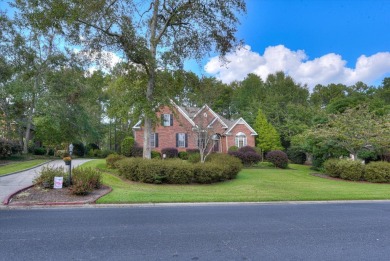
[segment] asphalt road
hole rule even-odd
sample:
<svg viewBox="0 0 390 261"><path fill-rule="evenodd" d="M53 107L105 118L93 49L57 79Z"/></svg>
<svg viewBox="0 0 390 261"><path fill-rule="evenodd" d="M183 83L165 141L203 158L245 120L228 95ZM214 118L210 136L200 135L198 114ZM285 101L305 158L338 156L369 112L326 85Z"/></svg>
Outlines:
<svg viewBox="0 0 390 261"><path fill-rule="evenodd" d="M55 160L41 166L24 171L19 172L15 174L0 177L0 204L6 197L15 192L19 190L32 185L34 180L36 176L38 176L40 171L43 167L48 165L54 167L62 167L66 170L68 169L63 160ZM72 168L91 160L89 159L76 159L72 161Z"/></svg>
<svg viewBox="0 0 390 261"><path fill-rule="evenodd" d="M24 209L20 210L4 209L0 211L0 260L390 260L390 203L383 203L309 204L280 204L262 205L256 204L240 205L168 206L89 208Z"/></svg>

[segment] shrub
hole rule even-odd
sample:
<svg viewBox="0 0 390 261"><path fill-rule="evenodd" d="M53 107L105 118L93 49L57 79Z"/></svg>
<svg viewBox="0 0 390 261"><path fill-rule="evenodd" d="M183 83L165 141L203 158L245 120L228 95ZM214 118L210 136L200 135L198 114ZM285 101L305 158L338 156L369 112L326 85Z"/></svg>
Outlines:
<svg viewBox="0 0 390 261"><path fill-rule="evenodd" d="M102 153L103 152L99 149L90 149L88 153L88 156L91 157L101 157Z"/></svg>
<svg viewBox="0 0 390 261"><path fill-rule="evenodd" d="M181 184L186 184L194 182L199 183L209 183L221 181L234 178L241 169L242 165L240 160L225 154L219 154L223 156L212 156L208 162L204 163L192 164L178 159L160 160L147 160L140 158L128 158L118 161L117 164L119 171L119 175L130 180L158 184L162 183Z"/></svg>
<svg viewBox="0 0 390 261"><path fill-rule="evenodd" d="M151 158L153 159L157 158L155 159L161 159L161 153L157 151L151 151Z"/></svg>
<svg viewBox="0 0 390 261"><path fill-rule="evenodd" d="M133 146L131 150L131 156L134 157L143 157L143 147Z"/></svg>
<svg viewBox="0 0 390 261"><path fill-rule="evenodd" d="M286 153L282 151L278 150L274 150L276 151L271 151L266 154L266 158L269 162L273 163L275 167L284 169L288 167L288 158Z"/></svg>
<svg viewBox="0 0 390 261"><path fill-rule="evenodd" d="M262 157L261 155L257 153L255 149L249 146L246 146L241 148L237 151L230 151L228 154L235 157L240 159L243 165L244 164L246 166L251 166L261 161Z"/></svg>
<svg viewBox="0 0 390 261"><path fill-rule="evenodd" d="M228 152L234 152L238 151L239 148L236 146L231 146L230 148L229 146Z"/></svg>
<svg viewBox="0 0 390 261"><path fill-rule="evenodd" d="M245 153L251 152L253 153L257 153L255 149L253 147L249 146L245 146L240 148L239 147L238 152Z"/></svg>
<svg viewBox="0 0 390 261"><path fill-rule="evenodd" d="M106 160L106 164L108 168L115 169L116 167L116 162L125 158L125 156L117 154L111 154L107 156Z"/></svg>
<svg viewBox="0 0 390 261"><path fill-rule="evenodd" d="M98 171L92 168L75 168L74 170L73 168L72 183L71 191L73 194L80 195L85 195L91 192L96 188L97 189L101 187L101 173Z"/></svg>
<svg viewBox="0 0 390 261"><path fill-rule="evenodd" d="M81 142L75 142L71 143L73 144L73 155L79 156L82 157L84 156L86 151L85 148L84 144Z"/></svg>
<svg viewBox="0 0 390 261"><path fill-rule="evenodd" d="M362 180L364 171L364 166L361 162L357 161L354 161L347 159L343 160L339 160L337 164L338 169L339 167L340 173L340 178L344 179L349 180L357 181Z"/></svg>
<svg viewBox="0 0 390 261"><path fill-rule="evenodd" d="M161 154L164 155L165 153L166 158L177 158L178 156L178 152L177 148L164 148L161 150Z"/></svg>
<svg viewBox="0 0 390 261"><path fill-rule="evenodd" d="M339 159L327 159L329 160L325 161L323 165L327 174L332 177L339 178L340 176L340 168L338 167Z"/></svg>
<svg viewBox="0 0 390 261"><path fill-rule="evenodd" d="M100 157L105 158L109 155L112 154L116 153L115 152L115 151L107 149L103 149L102 151L101 149L100 156Z"/></svg>
<svg viewBox="0 0 390 261"><path fill-rule="evenodd" d="M69 155L66 151L67 150L58 150L55 152L55 156L62 158Z"/></svg>
<svg viewBox="0 0 390 261"><path fill-rule="evenodd" d="M199 149L186 149L186 151L189 155L192 154L199 154L200 153Z"/></svg>
<svg viewBox="0 0 390 261"><path fill-rule="evenodd" d="M121 160L116 163L116 168L117 166L119 175L127 179L134 181L139 181L139 174L138 176L139 169L138 167L144 159L142 158L136 157L138 158L125 158Z"/></svg>
<svg viewBox="0 0 390 261"><path fill-rule="evenodd" d="M189 155L188 152L182 151L178 153L178 157L183 160L188 160Z"/></svg>
<svg viewBox="0 0 390 261"><path fill-rule="evenodd" d="M302 148L298 147L289 147L287 150L288 159L292 162L296 164L304 164L306 160L306 154L304 150Z"/></svg>
<svg viewBox="0 0 390 261"><path fill-rule="evenodd" d="M40 185L41 186L45 184L45 183L51 188L53 188L54 184L54 177L63 177L63 186L66 187L69 185L69 177L67 173L65 172L63 167L59 167L55 168L51 166L44 166L41 170L38 177L34 179L33 183L36 185Z"/></svg>
<svg viewBox="0 0 390 261"><path fill-rule="evenodd" d="M42 147L36 147L38 148L34 148L34 150L33 154L36 155L45 155L46 153L46 149Z"/></svg>
<svg viewBox="0 0 390 261"><path fill-rule="evenodd" d="M11 156L13 154L21 153L22 152L22 148L20 144L17 142L0 138L0 158L3 158Z"/></svg>
<svg viewBox="0 0 390 261"><path fill-rule="evenodd" d="M134 147L135 142L133 137L127 137L125 138L124 138L121 144L121 154L127 157L130 157L132 152L132 148Z"/></svg>
<svg viewBox="0 0 390 261"><path fill-rule="evenodd" d="M85 150L87 151L94 150L98 150L100 149L98 145L94 143L90 143L86 146Z"/></svg>
<svg viewBox="0 0 390 261"><path fill-rule="evenodd" d="M201 159L200 154L201 153L191 153L189 154L188 155L188 161L191 163L196 163L200 162Z"/></svg>
<svg viewBox="0 0 390 261"><path fill-rule="evenodd" d="M390 181L390 163L386 162L371 162L365 166L365 169L364 178L366 181L378 183L389 183Z"/></svg>
<svg viewBox="0 0 390 261"><path fill-rule="evenodd" d="M240 159L237 158L227 154L219 153L214 153L213 155L212 153L208 159L209 162L212 162L217 163L223 165L227 168L226 171L228 179L230 179L235 178L237 174L241 171L242 167L242 163L241 163Z"/></svg>

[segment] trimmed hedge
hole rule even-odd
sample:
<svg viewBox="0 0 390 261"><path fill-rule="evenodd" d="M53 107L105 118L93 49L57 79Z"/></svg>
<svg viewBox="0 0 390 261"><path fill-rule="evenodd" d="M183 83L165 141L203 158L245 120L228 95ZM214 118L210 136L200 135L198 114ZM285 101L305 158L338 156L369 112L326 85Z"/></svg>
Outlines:
<svg viewBox="0 0 390 261"><path fill-rule="evenodd" d="M178 157L183 160L188 160L189 155L188 152L182 151L178 153Z"/></svg>
<svg viewBox="0 0 390 261"><path fill-rule="evenodd" d="M358 181L363 180L365 165L360 162L361 161L355 161L348 159L328 159L324 164L325 169L327 173L329 176L343 179L347 180Z"/></svg>
<svg viewBox="0 0 390 261"><path fill-rule="evenodd" d="M370 163L366 165L365 169L364 178L367 181L377 183L390 183L390 163L386 162L370 162Z"/></svg>
<svg viewBox="0 0 390 261"><path fill-rule="evenodd" d="M275 167L285 169L288 167L288 158L286 153L282 151L278 150L274 150L276 151L271 151L266 154L266 157L267 161L271 162Z"/></svg>
<svg viewBox="0 0 390 261"><path fill-rule="evenodd" d="M325 161L323 165L325 170L328 175L335 178L339 178L340 176L340 168L338 167L339 159L330 159L326 161Z"/></svg>
<svg viewBox="0 0 390 261"><path fill-rule="evenodd" d="M155 159L161 159L162 157L160 152L156 151L151 151L151 158L153 159L157 158Z"/></svg>
<svg viewBox="0 0 390 261"><path fill-rule="evenodd" d="M242 167L241 161L225 154L218 154L222 156L214 156L210 157L209 161L205 163L192 164L188 162L177 159L160 160L156 159L148 160L140 158L129 158L123 159L117 162L119 173L119 175L130 180L135 181L158 184L165 183L173 184L206 183L212 183L235 178Z"/></svg>
<svg viewBox="0 0 390 261"><path fill-rule="evenodd" d="M112 154L108 155L106 159L106 163L107 167L111 169L115 169L116 167L116 162L125 158L126 158L125 156L114 153L115 154Z"/></svg>

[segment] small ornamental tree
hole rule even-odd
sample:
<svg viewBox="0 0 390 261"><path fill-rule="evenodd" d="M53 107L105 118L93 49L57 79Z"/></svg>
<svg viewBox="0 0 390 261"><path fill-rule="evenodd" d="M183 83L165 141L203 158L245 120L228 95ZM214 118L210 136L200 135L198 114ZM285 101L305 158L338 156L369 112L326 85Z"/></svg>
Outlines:
<svg viewBox="0 0 390 261"><path fill-rule="evenodd" d="M127 137L125 138L124 138L121 144L121 154L127 157L130 157L131 155L132 150L134 146L134 138L132 137Z"/></svg>
<svg viewBox="0 0 390 261"><path fill-rule="evenodd" d="M275 128L269 123L268 122L264 114L260 108L258 112L254 125L254 130L257 132L258 136L256 136L256 146L260 148L261 149L263 154L269 151L274 150L279 150L283 148L281 144L280 137Z"/></svg>

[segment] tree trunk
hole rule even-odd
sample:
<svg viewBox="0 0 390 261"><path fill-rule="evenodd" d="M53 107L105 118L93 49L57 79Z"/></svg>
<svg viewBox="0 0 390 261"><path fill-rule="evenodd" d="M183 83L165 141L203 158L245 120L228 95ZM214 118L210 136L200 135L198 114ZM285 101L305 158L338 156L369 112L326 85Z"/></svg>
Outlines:
<svg viewBox="0 0 390 261"><path fill-rule="evenodd" d="M155 87L156 75L156 59L157 41L156 37L157 23L159 3L159 0L155 0L154 3L153 14L152 19L150 23L150 55L148 75L148 81L146 95L148 105L146 105L147 110L144 116L144 137L143 158L147 159L151 159L151 152L150 139L152 132L153 126L152 117L147 113L152 113L152 106L154 97L153 96L154 91Z"/></svg>

